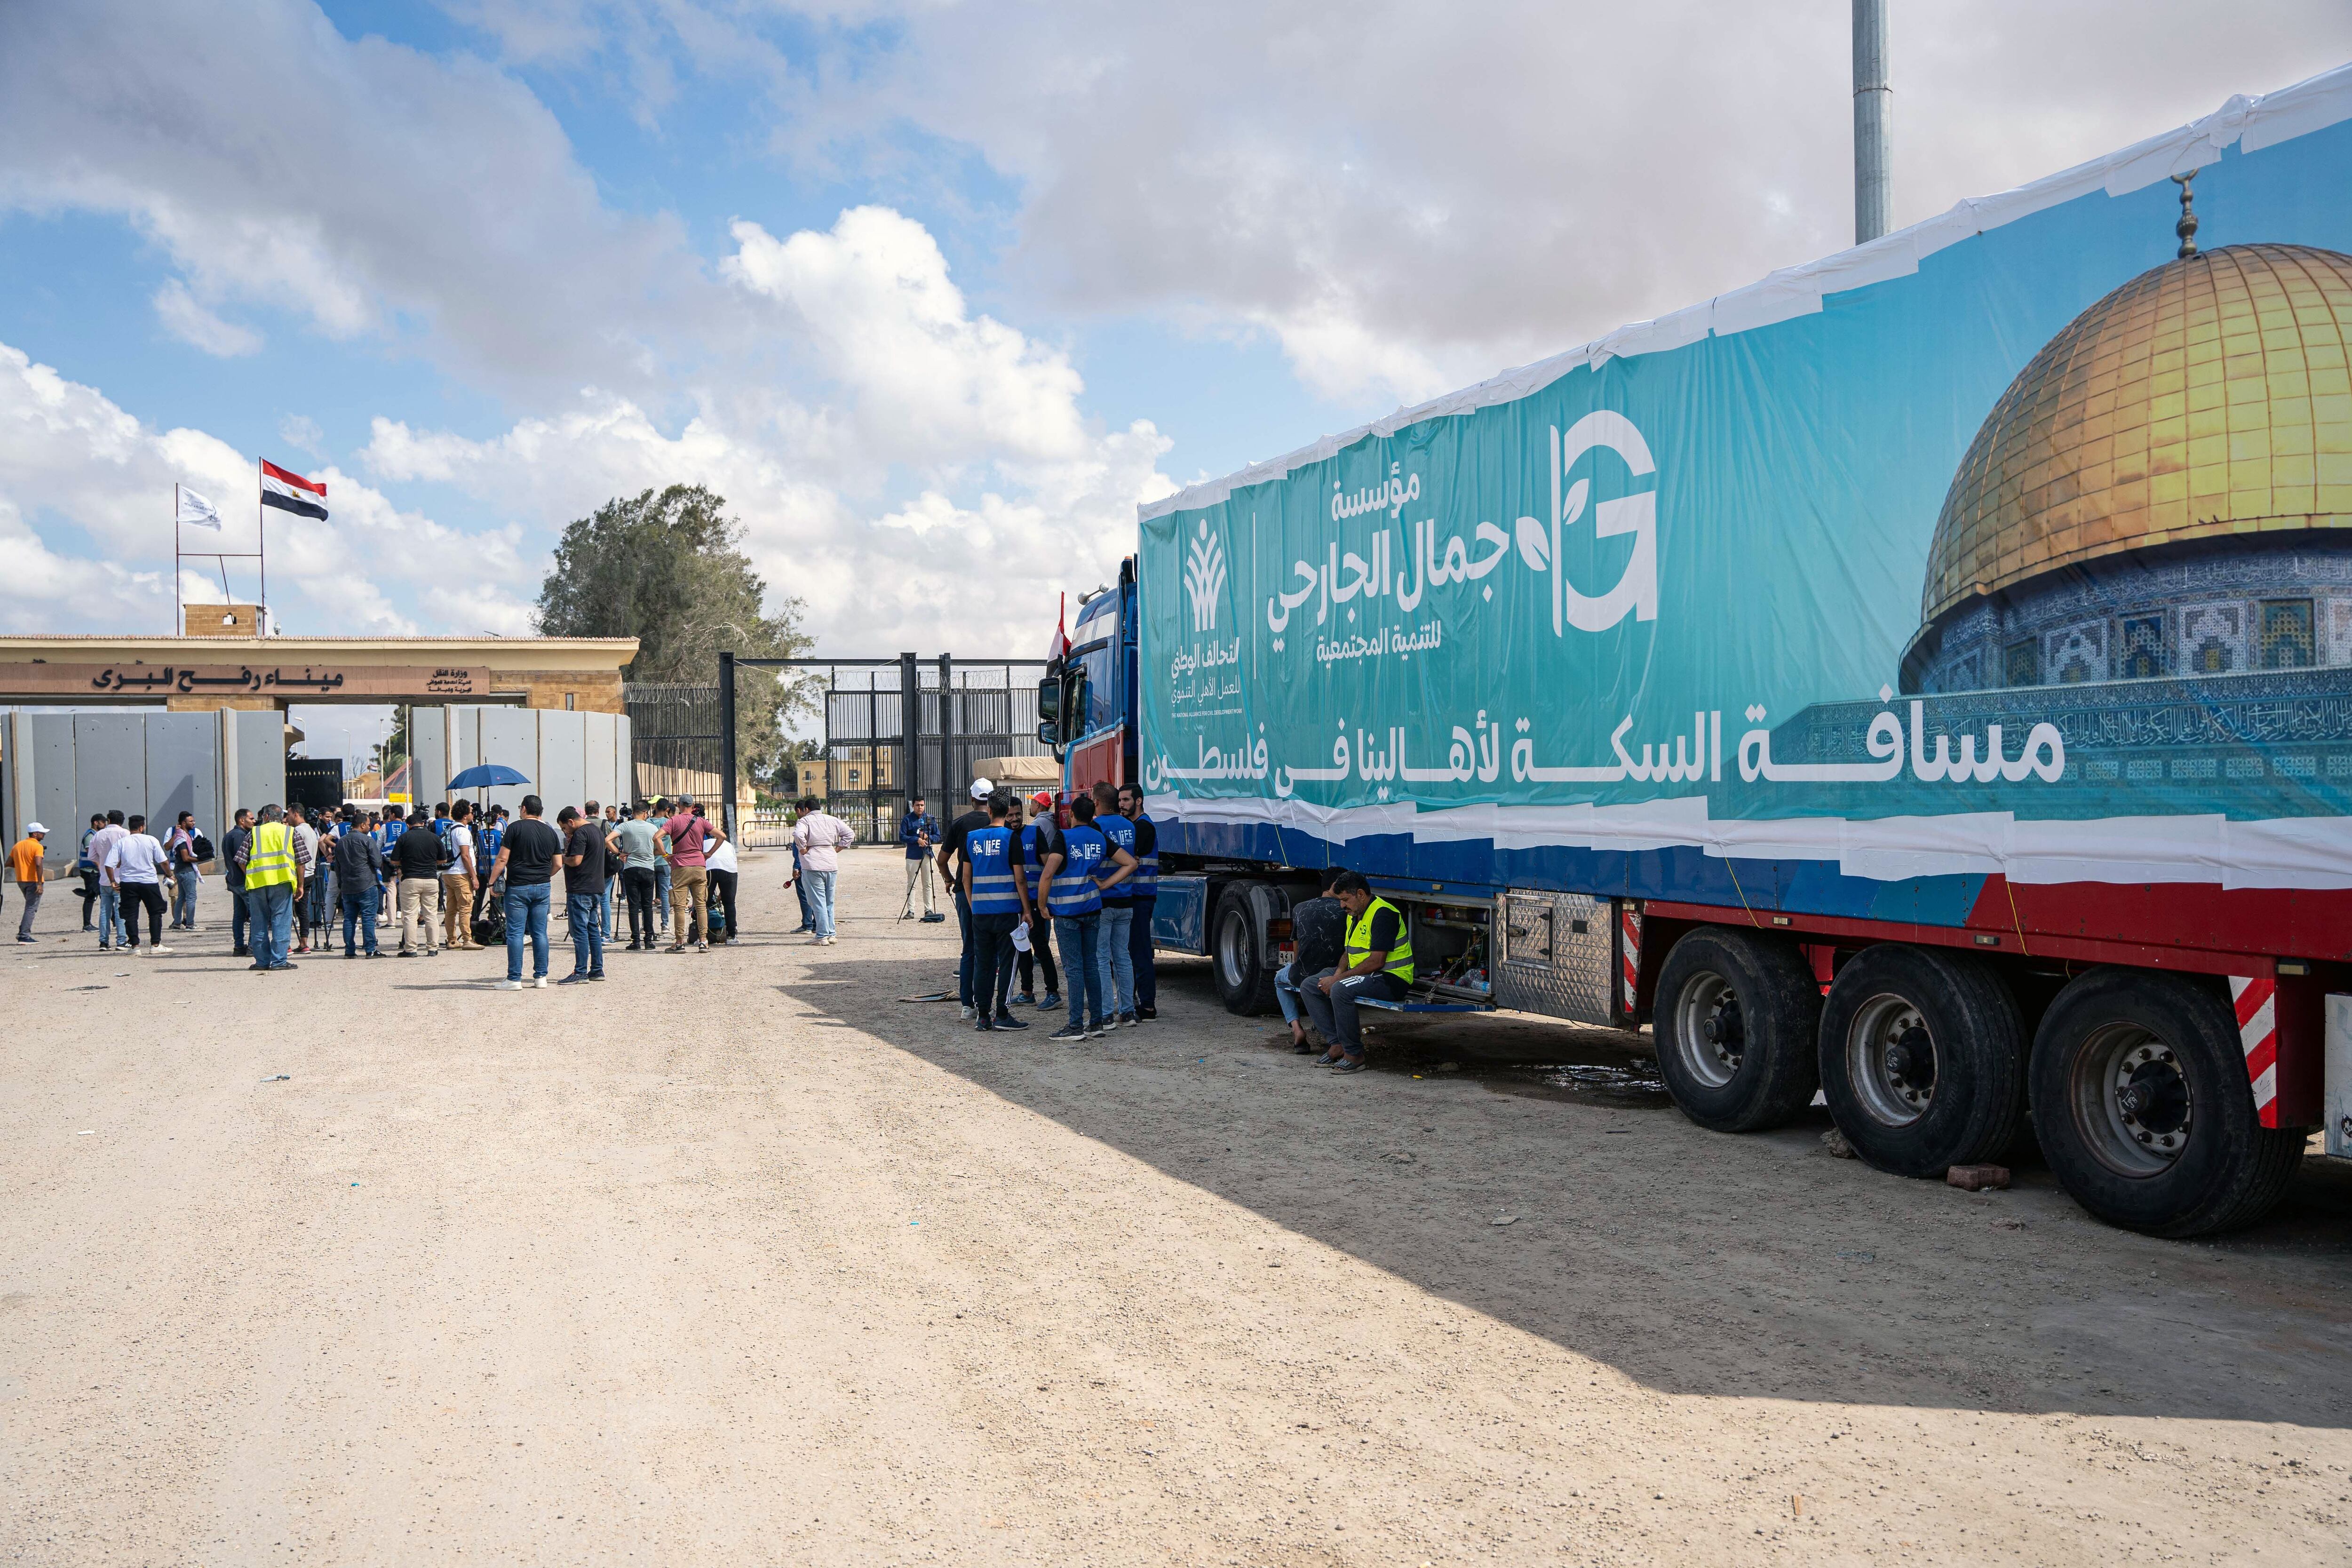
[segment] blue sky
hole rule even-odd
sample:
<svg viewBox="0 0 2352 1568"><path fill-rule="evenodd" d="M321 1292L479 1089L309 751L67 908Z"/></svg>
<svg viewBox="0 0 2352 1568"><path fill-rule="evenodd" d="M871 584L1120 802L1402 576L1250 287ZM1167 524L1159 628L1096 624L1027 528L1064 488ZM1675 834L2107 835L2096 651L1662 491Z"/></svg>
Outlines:
<svg viewBox="0 0 2352 1568"><path fill-rule="evenodd" d="M774 595L799 597L822 651L1028 654L1049 629L1056 595L1103 581L1131 546L1138 502L1840 247L1852 232L1845 5L969 5L940 0L186 0L0 7L0 625L25 631L162 630L171 623L170 488L186 481L244 519L258 456L329 480L331 521L271 532L273 610L290 632L521 632L561 527L614 494L697 479L728 495ZM2352 58L2352 12L2319 0L2210 6L1907 0L1894 33L1897 221L2041 174Z"/></svg>

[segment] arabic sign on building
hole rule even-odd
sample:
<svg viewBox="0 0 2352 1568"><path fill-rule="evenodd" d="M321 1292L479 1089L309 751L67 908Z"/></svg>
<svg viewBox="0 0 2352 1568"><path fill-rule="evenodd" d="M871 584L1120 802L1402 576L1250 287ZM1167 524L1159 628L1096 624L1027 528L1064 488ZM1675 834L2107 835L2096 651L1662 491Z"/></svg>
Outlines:
<svg viewBox="0 0 2352 1568"><path fill-rule="evenodd" d="M2163 170L2042 204L1766 324L1735 329L1727 307L1659 353L1586 355L1265 471L1146 509L1140 542L1142 779L1202 820L1551 842L1615 821L1635 841L1856 863L1864 824L1911 822L1906 843L1952 837L1948 857L1910 853L1901 874L2011 860L2016 843L2047 843L2052 878L2221 866L2231 884L2351 886L2352 721L2352 121L2242 150L2204 151L2191 186L2202 226L2179 227L2185 192Z"/></svg>
<svg viewBox="0 0 2352 1568"><path fill-rule="evenodd" d="M490 672L486 667L424 667L226 665L169 663L83 664L28 662L0 664L0 700L28 700L48 698L81 702L164 700L188 697L269 698L312 702L324 700L455 700L487 697L490 690Z"/></svg>

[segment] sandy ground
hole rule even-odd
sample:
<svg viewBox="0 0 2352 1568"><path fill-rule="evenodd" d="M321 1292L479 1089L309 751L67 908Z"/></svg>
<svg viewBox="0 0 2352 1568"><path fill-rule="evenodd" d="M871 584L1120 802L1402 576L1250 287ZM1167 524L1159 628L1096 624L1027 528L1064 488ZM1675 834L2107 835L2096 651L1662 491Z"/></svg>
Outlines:
<svg viewBox="0 0 2352 1568"><path fill-rule="evenodd" d="M1158 1023L1078 1047L960 1028L952 1006L906 1003L951 967L954 928L898 923L895 854L851 856L837 947L788 942L775 857L745 867L752 937L711 956L614 955L606 985L499 994L490 954L304 966L262 978L230 958L216 883L199 934L166 958L124 961L70 933L79 904L54 889L36 947L9 949L0 1087L0 1561L42 1563L1035 1563L2342 1562L2352 1556L2347 1183L2317 1170L2262 1230L2219 1245L2166 1245L2101 1228L2040 1175L1986 1196L1888 1178L1821 1152L1815 1125L1741 1140L1702 1133L1663 1105L1621 1038L1505 1018L1448 1024L1375 1046L1390 1070L1334 1080L1216 1006L1203 965L1168 966Z"/></svg>

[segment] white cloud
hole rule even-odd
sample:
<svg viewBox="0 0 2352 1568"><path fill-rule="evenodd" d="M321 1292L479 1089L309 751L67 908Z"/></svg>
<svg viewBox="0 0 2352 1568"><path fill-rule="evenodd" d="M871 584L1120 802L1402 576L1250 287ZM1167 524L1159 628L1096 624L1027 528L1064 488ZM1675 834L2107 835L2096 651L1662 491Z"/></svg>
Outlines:
<svg viewBox="0 0 2352 1568"><path fill-rule="evenodd" d="M0 206L120 214L158 246L182 273L155 300L167 327L209 353L247 353L259 340L212 313L226 300L284 311L331 339L378 337L415 347L480 384L542 391L653 372L653 343L692 335L724 293L685 247L675 219L623 215L606 206L554 117L523 85L478 59L433 58L373 37L349 40L304 0L198 0L158 7L128 0L79 0L72 5L0 7Z"/></svg>
<svg viewBox="0 0 2352 1568"><path fill-rule="evenodd" d="M673 435L628 397L590 389L566 412L520 420L500 435L480 440L379 417L361 460L377 479L445 482L530 509L539 523L555 529L612 497L676 483L707 483L746 525L746 548L775 593L801 597L825 647L849 652L1030 647L1058 591L1087 588L1109 577L1132 546L1134 507L1174 488L1157 465L1170 444L1146 421L1107 433L1090 429L1079 405L1084 384L1065 356L969 308L929 231L894 210L868 207L845 211L831 229L775 237L749 221L734 226L740 248L723 270L761 304L782 308L775 328L785 349L813 370L814 405L759 389L709 388ZM919 493L899 502L873 501L892 466L925 478Z"/></svg>
<svg viewBox="0 0 2352 1568"><path fill-rule="evenodd" d="M325 456L325 434L315 420L301 415L288 415L281 417L278 426L279 437L289 446L314 456Z"/></svg>
<svg viewBox="0 0 2352 1568"><path fill-rule="evenodd" d="M1843 4L1591 6L1524 2L1433 7L1423 0L1206 0L1177 7L1091 0L1029 7L904 2L882 58L819 75L813 102L781 132L780 145L812 166L897 161L907 124L975 148L1020 187L1018 277L1059 306L1271 330L1305 383L1327 393L1406 401L1688 304L1852 240L1849 10ZM2058 7L2035 0L1910 0L1894 8L1895 211L1906 223L2208 113L2230 93L2278 88L2352 57L2352 10L2336 0L2282 0L2223 13L2187 0Z"/></svg>
<svg viewBox="0 0 2352 1568"><path fill-rule="evenodd" d="M152 301L162 324L173 335L207 353L219 357L239 357L253 354L263 346L262 336L249 329L224 320L197 300L180 279L168 280L154 295Z"/></svg>
<svg viewBox="0 0 2352 1568"><path fill-rule="evenodd" d="M254 460L200 429L152 429L93 387L72 382L12 346L0 342L0 602L16 626L102 630L168 626L172 617L173 485L185 482L215 500L227 524L220 534L191 534L190 549L250 550L257 525L242 500L256 494ZM467 533L395 507L381 491L329 466L315 475L329 485L331 518L325 524L273 514L268 536L276 613L292 631L412 634L420 625L392 604L383 583L414 584L432 603L456 564L467 576L462 617L441 628L471 631L491 623L513 626L537 584L537 565L522 563L518 528ZM45 518L86 537L92 554L80 557L43 542L33 523ZM194 563L182 575L190 598L210 603L221 595L211 563ZM242 597L255 590L249 563L231 563L230 590Z"/></svg>

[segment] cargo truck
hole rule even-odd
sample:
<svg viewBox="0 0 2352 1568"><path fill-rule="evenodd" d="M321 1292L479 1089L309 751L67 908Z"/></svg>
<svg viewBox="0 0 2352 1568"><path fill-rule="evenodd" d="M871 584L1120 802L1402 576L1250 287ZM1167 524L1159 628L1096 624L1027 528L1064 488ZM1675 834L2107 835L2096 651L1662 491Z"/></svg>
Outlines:
<svg viewBox="0 0 2352 1568"><path fill-rule="evenodd" d="M1908 1177L2004 1156L2028 1127L2060 1182L2103 1220L2169 1237L2242 1226L2277 1201L2324 1123L2331 1153L2352 1152L2352 1108L2329 999L2352 975L2352 67L2133 146L1142 508L1137 552L1056 642L1038 714L1069 785L1140 780L1164 862L1153 931L1162 948L1206 955L1229 1008L1265 1010L1297 901L1326 864L1359 869L1410 916L1420 975L1404 1011L1517 1009L1652 1032L1661 1075L1685 1116L1728 1134L1786 1123L1819 1096L1862 1159Z"/></svg>

